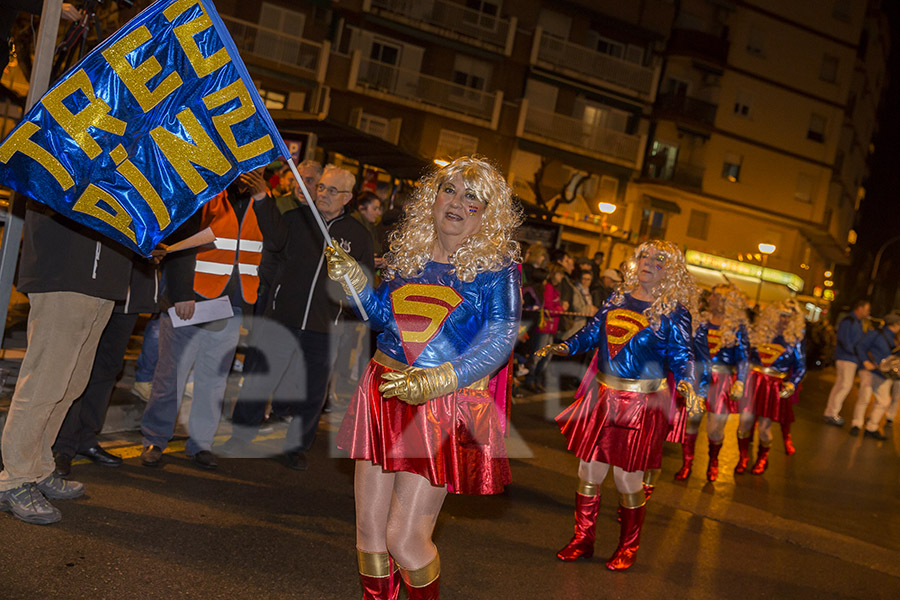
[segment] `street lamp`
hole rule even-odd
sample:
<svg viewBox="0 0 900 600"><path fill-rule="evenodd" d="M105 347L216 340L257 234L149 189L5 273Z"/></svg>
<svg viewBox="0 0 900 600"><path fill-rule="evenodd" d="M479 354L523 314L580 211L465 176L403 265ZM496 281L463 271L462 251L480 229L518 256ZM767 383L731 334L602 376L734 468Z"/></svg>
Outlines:
<svg viewBox="0 0 900 600"><path fill-rule="evenodd" d="M773 244L765 243L761 243L757 246L762 256L762 267L760 274L757 291L755 303L757 307L759 306L761 290L763 281L763 276L767 263L768 256L776 251L776 246Z"/></svg>
<svg viewBox="0 0 900 600"><path fill-rule="evenodd" d="M598 204L598 208L604 215L608 215L614 213L617 208L615 204L605 202L601 202Z"/></svg>

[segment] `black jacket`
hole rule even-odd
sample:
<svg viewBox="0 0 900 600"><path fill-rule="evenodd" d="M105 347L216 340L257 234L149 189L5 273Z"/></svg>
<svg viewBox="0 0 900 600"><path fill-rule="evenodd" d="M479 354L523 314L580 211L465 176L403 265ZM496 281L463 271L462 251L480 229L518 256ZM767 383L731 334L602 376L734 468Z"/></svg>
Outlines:
<svg viewBox="0 0 900 600"><path fill-rule="evenodd" d="M131 251L96 232L57 214L49 208L30 200L25 218L23 246L16 288L23 294L68 291L111 300L126 300L133 257L142 260Z"/></svg>
<svg viewBox="0 0 900 600"><path fill-rule="evenodd" d="M304 205L281 214L274 200L265 198L257 207L257 215L261 221L264 211L275 225L272 240L274 247L283 254L283 261L274 282L270 300L265 315L286 326L309 331L328 333L339 318L346 301L342 287L328 278L323 252L325 241L310 208ZM340 242L349 255L358 261L370 280L375 268L371 236L365 228L345 211L326 225L332 238Z"/></svg>

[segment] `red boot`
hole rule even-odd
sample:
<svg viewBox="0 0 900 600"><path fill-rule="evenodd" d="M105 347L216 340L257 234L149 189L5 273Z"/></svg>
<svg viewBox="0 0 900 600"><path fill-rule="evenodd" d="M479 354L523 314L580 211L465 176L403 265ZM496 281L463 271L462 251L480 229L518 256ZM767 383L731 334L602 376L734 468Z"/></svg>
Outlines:
<svg viewBox="0 0 900 600"><path fill-rule="evenodd" d="M561 550L556 554L559 560L569 562L582 558L592 558L594 550L595 529L601 498L599 491L599 485L581 481L576 496L575 521L575 529L573 539Z"/></svg>
<svg viewBox="0 0 900 600"><path fill-rule="evenodd" d="M393 561L387 552L379 553L371 553L358 550L358 564L363 592L363 600L397 600L400 588L400 579Z"/></svg>
<svg viewBox="0 0 900 600"><path fill-rule="evenodd" d="M409 600L439 600L439 585L440 567L439 556L436 555L432 562L422 568L410 571L400 568L400 574L407 588Z"/></svg>
<svg viewBox="0 0 900 600"><path fill-rule="evenodd" d="M751 473L756 475L763 474L767 468L768 458L770 448L769 446L765 446L760 443L756 462L752 468Z"/></svg>
<svg viewBox="0 0 900 600"><path fill-rule="evenodd" d="M793 455L796 451L792 441L791 434L791 423L782 423L781 426L785 451L785 453L789 456Z"/></svg>
<svg viewBox="0 0 900 600"><path fill-rule="evenodd" d="M750 452L751 439L749 436L745 438L740 436L740 432L738 432L739 462L735 468L735 474L742 474L746 471L749 460Z"/></svg>
<svg viewBox="0 0 900 600"><path fill-rule="evenodd" d="M641 530L644 519L646 507L645 505L646 499L640 497L640 492L633 494L622 494L620 501L621 514L622 518L619 545L610 559L606 562L606 566L609 570L618 571L626 570L634 564L639 544ZM640 506L633 506L635 502L640 502Z"/></svg>
<svg viewBox="0 0 900 600"><path fill-rule="evenodd" d="M646 500L647 498L648 500L655 490L655 484L661 473L662 468L656 468L654 469L649 469L645 470L643 478L643 488Z"/></svg>
<svg viewBox="0 0 900 600"><path fill-rule="evenodd" d="M685 480L690 476L695 453L695 446L698 435L696 434L685 433L682 445L683 455L683 466L674 476L675 480Z"/></svg>
<svg viewBox="0 0 900 600"><path fill-rule="evenodd" d="M719 471L718 466L718 456L722 447L722 443L715 443L711 441L709 443L709 462L707 472L707 477L708 481L713 482L717 480Z"/></svg>

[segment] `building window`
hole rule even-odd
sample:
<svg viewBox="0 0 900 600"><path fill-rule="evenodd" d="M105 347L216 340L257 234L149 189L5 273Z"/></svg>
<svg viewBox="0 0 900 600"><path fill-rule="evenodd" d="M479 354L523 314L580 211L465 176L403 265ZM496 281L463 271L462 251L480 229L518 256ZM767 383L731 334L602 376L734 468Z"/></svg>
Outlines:
<svg viewBox="0 0 900 600"><path fill-rule="evenodd" d="M358 128L362 131L382 139L386 139L390 125L389 120L378 116L366 113L360 115Z"/></svg>
<svg viewBox="0 0 900 600"><path fill-rule="evenodd" d="M644 52L644 48L637 46L629 44L626 49L625 60L639 65L643 65Z"/></svg>
<svg viewBox="0 0 900 600"><path fill-rule="evenodd" d="M593 30L588 33L588 45L593 49L601 53L617 58L623 59L625 55L625 45L621 43L602 36Z"/></svg>
<svg viewBox="0 0 900 600"><path fill-rule="evenodd" d="M807 136L808 139L818 142L824 142L826 123L825 117L816 114L812 114L810 120Z"/></svg>
<svg viewBox="0 0 900 600"><path fill-rule="evenodd" d="M739 89L737 92L734 107L734 114L743 117L750 118L751 114L752 97L748 92Z"/></svg>
<svg viewBox="0 0 900 600"><path fill-rule="evenodd" d="M764 56L765 40L765 34L761 29L751 26L748 36L746 47L747 52L756 56Z"/></svg>
<svg viewBox="0 0 900 600"><path fill-rule="evenodd" d="M260 27L276 31L285 35L275 35L270 32L257 35L254 42L254 53L258 54L279 62L290 64L298 64L307 69L310 65L298 63L303 56L300 42L297 38L302 37L305 25L305 15L267 2L262 2L258 22Z"/></svg>
<svg viewBox="0 0 900 600"><path fill-rule="evenodd" d="M492 31L496 29L501 4L500 0L466 0L466 7L472 10L464 12L463 21L470 24L475 25L480 28Z"/></svg>
<svg viewBox="0 0 900 600"><path fill-rule="evenodd" d="M819 78L824 81L833 83L836 82L839 61L840 60L836 57L827 54L823 56L822 66L821 65Z"/></svg>
<svg viewBox="0 0 900 600"><path fill-rule="evenodd" d="M835 0L833 5L832 16L834 19L845 22L849 22L851 17L851 0Z"/></svg>
<svg viewBox="0 0 900 600"><path fill-rule="evenodd" d="M804 173L800 173L798 177L796 189L794 196L794 200L805 203L811 203L814 195L814 190L815 180L814 176Z"/></svg>
<svg viewBox="0 0 900 600"><path fill-rule="evenodd" d="M643 209L639 232L639 237L650 239L665 239L667 215L667 213L652 209Z"/></svg>
<svg viewBox="0 0 900 600"><path fill-rule="evenodd" d="M453 75L453 81L459 85L484 92L491 76L492 68L490 64L464 55L457 55L455 59Z"/></svg>
<svg viewBox="0 0 900 600"><path fill-rule="evenodd" d="M733 183L739 181L742 161L742 156L731 153L725 153L722 172L722 177Z"/></svg>
<svg viewBox="0 0 900 600"><path fill-rule="evenodd" d="M687 236L693 238L703 240L707 240L709 226L710 214L706 212L693 209L690 210L689 222L687 232Z"/></svg>
<svg viewBox="0 0 900 600"><path fill-rule="evenodd" d="M278 92L270 90L258 89L261 98L268 109L284 109L287 98L287 93L283 92Z"/></svg>
<svg viewBox="0 0 900 600"><path fill-rule="evenodd" d="M441 129L435 152L436 158L445 158L453 159L463 156L471 155L476 153L479 141L477 137L467 135L451 130Z"/></svg>
<svg viewBox="0 0 900 600"><path fill-rule="evenodd" d="M684 97L688 95L690 86L690 82L674 77L668 76L664 85L665 94L680 97Z"/></svg>

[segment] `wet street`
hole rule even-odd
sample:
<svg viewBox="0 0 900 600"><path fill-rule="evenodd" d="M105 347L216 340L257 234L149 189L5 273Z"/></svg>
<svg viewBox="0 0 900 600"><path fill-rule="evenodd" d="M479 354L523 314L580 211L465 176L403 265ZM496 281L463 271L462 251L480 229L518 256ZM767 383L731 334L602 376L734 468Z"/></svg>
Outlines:
<svg viewBox="0 0 900 600"><path fill-rule="evenodd" d="M737 457L734 416L729 422L720 480L707 483L705 432L701 432L694 473L686 483L671 478L682 462L680 446L667 445L662 478L649 503L637 564L627 573L609 573L602 564L617 544L616 495L610 477L605 484L594 559L573 564L561 564L554 555L571 537L576 463L551 419L568 396L545 395L519 399L512 410L513 435L509 441L514 483L499 497L448 497L435 534L442 565L443 598L510 599L679 598L898 598L900 587L900 434L890 429L887 443L848 435L849 423L841 429L823 424L821 414L834 372L812 372L805 382L793 430L797 454L785 457L777 429L769 470L762 476L731 474ZM356 574L352 464L334 451L332 436L340 415L330 413L323 424L306 472L295 472L271 458L221 459L218 471L201 471L183 456L183 443L174 443L161 469L140 466L136 434L109 435L103 443L128 459L118 470L77 462L72 477L87 483L84 499L54 502L63 512L63 522L45 528L21 523L7 514L0 515L0 598L91 598L352 599L362 597ZM282 431L267 432L262 448L277 452ZM855 400L855 390L842 410L847 417Z"/></svg>

